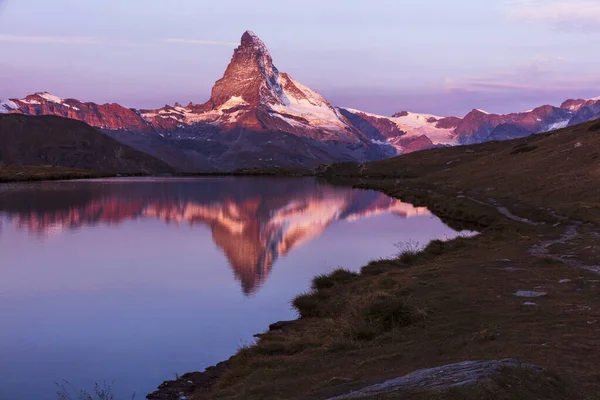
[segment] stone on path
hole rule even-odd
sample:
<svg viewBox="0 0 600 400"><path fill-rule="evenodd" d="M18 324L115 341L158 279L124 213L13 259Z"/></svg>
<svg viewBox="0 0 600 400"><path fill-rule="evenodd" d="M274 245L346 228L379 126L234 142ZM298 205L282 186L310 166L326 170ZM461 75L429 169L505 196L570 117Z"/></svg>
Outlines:
<svg viewBox="0 0 600 400"><path fill-rule="evenodd" d="M546 292L526 291L518 291L513 294L518 297L533 298L545 296L548 294Z"/></svg>
<svg viewBox="0 0 600 400"><path fill-rule="evenodd" d="M544 371L541 367L522 363L514 359L502 359L504 360L484 361L472 361L462 362L434 368L418 370L407 375L397 378L389 380L379 384L369 386L342 396L334 397L327 400L340 400L382 395L410 389L440 390L452 387L473 385L483 380L497 376L501 373L502 369L506 367L516 367L536 371Z"/></svg>

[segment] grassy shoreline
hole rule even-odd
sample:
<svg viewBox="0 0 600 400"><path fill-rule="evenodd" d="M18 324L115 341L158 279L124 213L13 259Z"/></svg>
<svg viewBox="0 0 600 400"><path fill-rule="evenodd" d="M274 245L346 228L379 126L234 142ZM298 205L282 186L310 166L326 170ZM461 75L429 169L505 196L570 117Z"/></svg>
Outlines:
<svg viewBox="0 0 600 400"><path fill-rule="evenodd" d="M0 166L0 183L25 182L66 180L85 179L94 179L116 177L133 177L156 176L151 174L139 173L124 173L92 171L49 166ZM260 176L280 178L315 176L314 172L306 170L282 168L262 169L253 169L249 168L226 172L202 172L188 173L184 172L169 174L164 174L161 176L182 177L240 176L255 177Z"/></svg>
<svg viewBox="0 0 600 400"><path fill-rule="evenodd" d="M433 242L420 254L393 260L377 260L364 267L359 275L342 272L315 278L312 291L298 296L293 303L302 318L282 328L265 332L253 346L242 349L207 378L202 372L185 376L193 385L191 399L265 399L290 398L323 399L420 369L469 360L497 360L512 357L553 371L529 380L518 374L507 374L503 383L495 382L452 391L403 393L382 398L425 399L594 399L600 391L600 376L595 365L600 351L600 278L593 267L599 265L600 181L600 138L593 122L547 134L511 141L433 150L366 164L340 164L321 169L318 174L333 183L380 191L416 205L426 206L445 221L457 227L465 223L479 227L481 234L470 239L461 238L445 243ZM545 293L537 298L524 298L514 295L522 291ZM561 378L553 382L554 372Z"/></svg>
<svg viewBox="0 0 600 400"><path fill-rule="evenodd" d="M599 388L596 384L589 389L580 381L580 372L564 371L562 358L540 357L512 343L513 336L527 338L530 331L545 330L551 319L558 319L562 313L551 309L562 301L549 300L532 310L522 304L526 301L511 295L518 290L532 289L542 283L562 292L567 288L558 282L569 278L579 286L589 286L595 275L575 270L565 264L529 255L527 250L537 242L531 237L541 235L548 239L561 235L563 226L543 227L524 225L505 217L493 207L462 199L449 198L426 191L420 196L406 187L400 195L392 186L385 187L381 181L371 184L355 182L355 186L382 191L418 205L437 207L437 216L461 226L478 226L483 232L475 238L458 238L449 242L433 241L424 251L407 258L374 261L362 268L360 275L341 271L315 278L312 292L298 296L293 303L302 318L278 330L265 332L255 346L244 348L218 369L207 383L202 373L190 374L181 379L188 383L199 379L205 383L196 385L194 400L214 398L250 399L307 397L318 399L341 394L368 384L408 373L414 370L467 360L516 357L548 367L572 383L560 388L573 400ZM477 308L469 310L471 302L480 302L486 307L495 303L501 295L502 312L492 315ZM545 321L519 326L540 312L554 314ZM470 202L476 211L459 218L454 215ZM474 272L470 267L489 259L491 253L495 256L485 269ZM528 281L522 286L513 281L514 269L522 269L519 281ZM372 325L368 323L379 311L385 323ZM454 334L452 338L432 331L432 326ZM490 297L480 281L489 281L488 290L497 290ZM469 315L458 318L452 315L453 309ZM571 321L580 325L582 316L579 312ZM593 370L594 357L588 357L588 370ZM468 291L457 290L458 285L468 283ZM427 394L420 393L408 398L429 398ZM463 398L464 393L457 393L448 399ZM570 388L576 386L584 389L578 394ZM343 304L352 304L349 310L343 310ZM348 365L356 360L360 368ZM445 207L435 205L443 199ZM481 394L475 390L473 400ZM459 265L468 259L470 265ZM180 390L175 381L171 386ZM299 374L308 375L299 379Z"/></svg>
<svg viewBox="0 0 600 400"><path fill-rule="evenodd" d="M0 183L23 182L48 181L60 180L83 179L103 178L117 176L113 173L104 173L58 167L28 166L4 166L0 168Z"/></svg>

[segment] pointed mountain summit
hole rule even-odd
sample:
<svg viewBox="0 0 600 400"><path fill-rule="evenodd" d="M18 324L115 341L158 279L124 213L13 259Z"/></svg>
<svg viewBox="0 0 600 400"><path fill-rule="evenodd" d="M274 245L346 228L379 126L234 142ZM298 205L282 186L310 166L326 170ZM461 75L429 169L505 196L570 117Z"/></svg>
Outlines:
<svg viewBox="0 0 600 400"><path fill-rule="evenodd" d="M201 105L194 105L142 112L142 117L156 125L165 126L160 120L172 119L187 124L198 122L209 123L225 129L248 128L257 131L283 132L306 138L316 139L320 141L333 141L370 146L374 145L341 114L318 93L292 79L288 74L280 72L274 65L272 57L263 41L251 31L247 31L242 35L240 44L235 50L231 60L222 78L217 81L213 87L209 101Z"/></svg>
<svg viewBox="0 0 600 400"><path fill-rule="evenodd" d="M240 97L246 102L253 105L264 103L277 103L282 104L281 97L282 90L278 83L279 73L273 64L272 58L264 43L252 31L246 31L242 37L240 46L235 50L231 61L221 79L216 82L212 90L211 100L213 108L220 108L234 97Z"/></svg>

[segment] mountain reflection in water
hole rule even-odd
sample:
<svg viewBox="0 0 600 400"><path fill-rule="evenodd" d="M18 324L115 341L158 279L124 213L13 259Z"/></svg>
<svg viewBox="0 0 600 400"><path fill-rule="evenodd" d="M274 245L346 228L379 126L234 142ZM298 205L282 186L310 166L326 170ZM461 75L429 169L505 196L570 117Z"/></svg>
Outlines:
<svg viewBox="0 0 600 400"><path fill-rule="evenodd" d="M354 221L383 213L391 213L402 218L430 214L426 208L415 207L377 192L355 190L319 184L312 179L212 178L200 179L140 179L136 178L87 182L67 182L6 186L0 190L0 212L8 216L5 222L28 231L42 239L69 230L100 224L116 224L135 219L155 219L170 224L206 225L210 227L214 243L222 250L246 295L254 293L267 278L278 258L286 255L303 244L319 236L334 221Z"/></svg>

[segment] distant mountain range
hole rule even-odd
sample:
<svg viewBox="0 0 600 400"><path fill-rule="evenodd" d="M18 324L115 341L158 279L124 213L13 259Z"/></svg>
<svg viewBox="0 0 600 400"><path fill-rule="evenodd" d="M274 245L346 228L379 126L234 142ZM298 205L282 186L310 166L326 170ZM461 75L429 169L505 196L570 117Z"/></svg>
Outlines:
<svg viewBox="0 0 600 400"><path fill-rule="evenodd" d="M203 104L173 105L154 110L130 109L114 103L101 105L52 95L46 92L36 93L23 98L0 102L0 113L19 113L29 115L54 115L86 122L123 143L159 158L180 171L219 171L247 167L261 167L282 166L311 168L320 164L338 161L364 161L380 159L438 146L449 146L515 138L565 127L600 117L600 97L593 99L568 99L559 107L544 105L528 111L508 114L493 114L475 109L462 118L437 116L403 111L388 117L331 105L318 93L296 81L287 74L278 71L265 44L252 32L246 31L222 78L215 83L209 100Z"/></svg>

